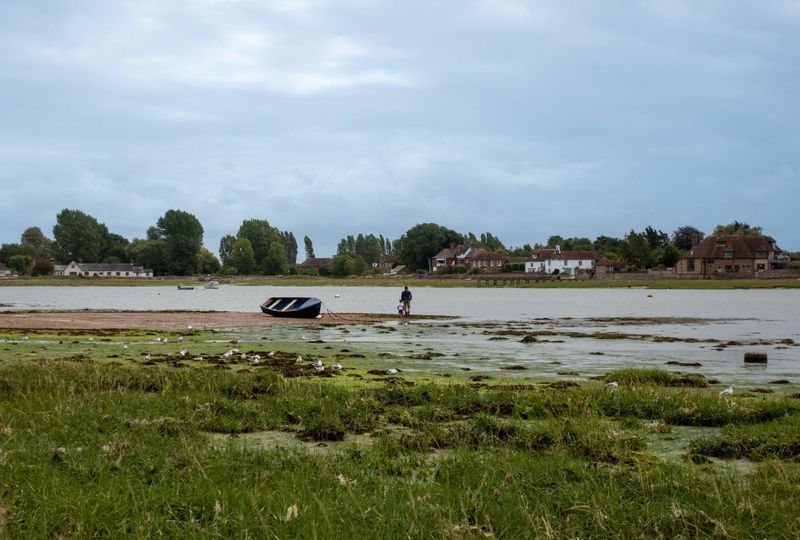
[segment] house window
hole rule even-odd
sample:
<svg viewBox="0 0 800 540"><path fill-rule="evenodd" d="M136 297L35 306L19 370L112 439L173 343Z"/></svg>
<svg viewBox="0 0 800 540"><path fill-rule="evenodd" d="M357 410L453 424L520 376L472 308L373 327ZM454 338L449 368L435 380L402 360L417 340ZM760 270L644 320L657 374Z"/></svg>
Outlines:
<svg viewBox="0 0 800 540"><path fill-rule="evenodd" d="M765 264L761 263L763 264L757 264L757 270L765 270Z"/></svg>
<svg viewBox="0 0 800 540"><path fill-rule="evenodd" d="M724 257L727 258L733 258L734 254L735 253L731 250L726 250L724 253Z"/></svg>
<svg viewBox="0 0 800 540"><path fill-rule="evenodd" d="M582 266L582 262L584 261L580 260L578 262L578 266Z"/></svg>
<svg viewBox="0 0 800 540"><path fill-rule="evenodd" d="M696 271L695 270L695 260L693 259L688 259L687 262L687 271L692 272Z"/></svg>
<svg viewBox="0 0 800 540"><path fill-rule="evenodd" d="M120 276L122 274L120 272L116 272L116 276Z"/></svg>
<svg viewBox="0 0 800 540"><path fill-rule="evenodd" d="M767 253L764 251L757 251L756 254L756 258L765 258L767 257Z"/></svg>

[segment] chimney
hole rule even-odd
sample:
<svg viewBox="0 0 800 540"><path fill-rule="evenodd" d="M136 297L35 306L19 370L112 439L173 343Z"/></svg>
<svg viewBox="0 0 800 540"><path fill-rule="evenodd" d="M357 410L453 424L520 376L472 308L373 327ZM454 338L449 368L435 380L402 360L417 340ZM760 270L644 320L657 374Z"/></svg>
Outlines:
<svg viewBox="0 0 800 540"><path fill-rule="evenodd" d="M555 252L558 254L560 254L561 250L560 245L556 245L555 248Z"/></svg>
<svg viewBox="0 0 800 540"><path fill-rule="evenodd" d="M697 233L693 233L691 236L691 248L693 248L697 246L699 242L699 237Z"/></svg>

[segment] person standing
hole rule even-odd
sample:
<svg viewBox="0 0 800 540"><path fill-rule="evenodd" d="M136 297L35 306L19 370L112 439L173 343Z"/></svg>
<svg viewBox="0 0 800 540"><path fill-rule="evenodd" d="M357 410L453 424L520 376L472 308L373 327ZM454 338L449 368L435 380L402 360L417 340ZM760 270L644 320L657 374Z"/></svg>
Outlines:
<svg viewBox="0 0 800 540"><path fill-rule="evenodd" d="M410 314L410 305L412 298L412 294L406 285L401 294L400 300L403 305L404 311L404 316L409 318Z"/></svg>

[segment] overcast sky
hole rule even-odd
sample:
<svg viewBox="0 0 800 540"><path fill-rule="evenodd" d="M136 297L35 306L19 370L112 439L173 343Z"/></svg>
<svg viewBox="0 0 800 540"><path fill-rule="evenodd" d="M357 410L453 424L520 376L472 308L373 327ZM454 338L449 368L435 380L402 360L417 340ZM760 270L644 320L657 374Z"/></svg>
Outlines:
<svg viewBox="0 0 800 540"><path fill-rule="evenodd" d="M509 246L546 241L549 236L621 236L649 225L670 232L687 223L709 233L715 225L738 220L761 226L786 250L800 250L800 2L735 0L638 1L414 0L2 0L0 8L0 243L17 242L25 228L38 225L50 238L57 213L65 208L82 210L127 238L141 237L169 208L191 212L204 224L204 244L216 253L221 235L235 234L243 219L260 218L297 236L302 261L304 234L313 240L317 256L331 256L340 238L361 232L396 238L418 223L435 222L460 232L491 232Z"/></svg>

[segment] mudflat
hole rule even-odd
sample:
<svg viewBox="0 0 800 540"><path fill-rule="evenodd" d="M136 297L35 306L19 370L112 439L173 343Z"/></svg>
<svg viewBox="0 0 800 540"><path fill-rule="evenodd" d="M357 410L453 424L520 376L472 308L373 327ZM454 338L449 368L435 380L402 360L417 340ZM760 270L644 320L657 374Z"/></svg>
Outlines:
<svg viewBox="0 0 800 540"><path fill-rule="evenodd" d="M194 329L251 326L297 325L366 324L396 318L392 315L347 313L325 314L316 319L275 318L261 313L233 312L159 311L43 311L39 312L0 312L0 329L30 330L101 329L140 329L163 330L185 330L190 326Z"/></svg>

